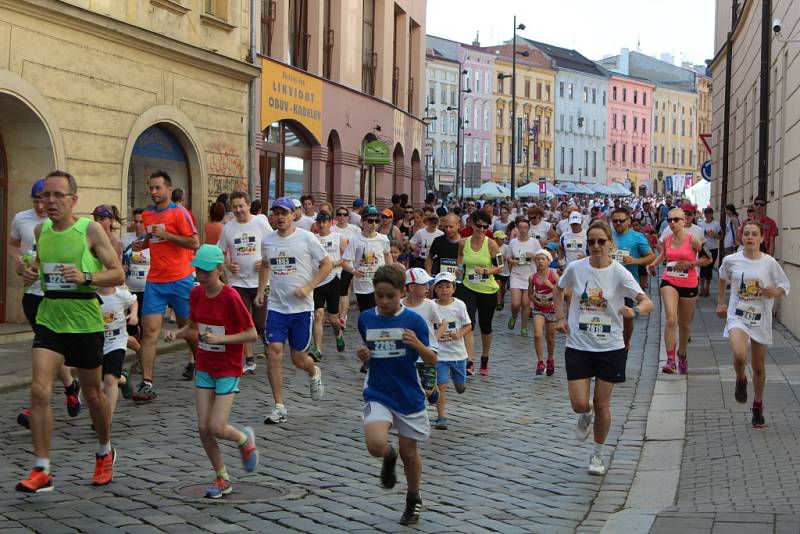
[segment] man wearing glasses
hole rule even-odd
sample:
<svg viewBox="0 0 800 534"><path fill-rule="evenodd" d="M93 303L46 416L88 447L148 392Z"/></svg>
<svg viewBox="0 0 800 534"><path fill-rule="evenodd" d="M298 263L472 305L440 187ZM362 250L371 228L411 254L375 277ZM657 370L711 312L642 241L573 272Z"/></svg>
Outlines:
<svg viewBox="0 0 800 534"><path fill-rule="evenodd" d="M775 240L779 233L777 225L773 219L766 215L766 207L767 203L766 198L760 195L755 198L753 205L754 212L752 218L761 224L763 229L763 240L761 246L761 251L771 256L774 256ZM745 224L739 226L739 241L742 237L741 233ZM748 209L748 218L750 218L750 209Z"/></svg>
<svg viewBox="0 0 800 534"><path fill-rule="evenodd" d="M470 216L476 209L477 205L475 200L471 199L466 199L466 210L462 217L462 226L466 226L469 225Z"/></svg>

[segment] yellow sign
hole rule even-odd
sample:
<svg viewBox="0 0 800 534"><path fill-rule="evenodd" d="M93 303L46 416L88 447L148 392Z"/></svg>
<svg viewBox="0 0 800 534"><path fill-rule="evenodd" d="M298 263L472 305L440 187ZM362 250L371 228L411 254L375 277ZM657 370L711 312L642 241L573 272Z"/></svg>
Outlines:
<svg viewBox="0 0 800 534"><path fill-rule="evenodd" d="M323 81L266 58L262 58L261 91L261 131L276 121L287 119L295 120L305 126L315 137L318 143L322 143L322 123Z"/></svg>

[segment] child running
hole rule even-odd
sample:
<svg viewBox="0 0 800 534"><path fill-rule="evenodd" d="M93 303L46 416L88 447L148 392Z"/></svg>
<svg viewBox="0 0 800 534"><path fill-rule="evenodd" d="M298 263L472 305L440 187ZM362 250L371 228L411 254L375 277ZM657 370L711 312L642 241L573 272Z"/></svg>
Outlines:
<svg viewBox="0 0 800 534"><path fill-rule="evenodd" d="M438 337L438 359L436 376L439 394L437 405L437 418L434 422L435 428L439 430L445 430L449 427L445 411L447 383L452 378L455 389L460 394L466 390L466 371L467 353L463 338L471 332L471 321L465 305L461 300L453 298L455 290L455 275L448 272L440 272L434 280L434 292L437 297L436 303L441 321Z"/></svg>
<svg viewBox="0 0 800 534"><path fill-rule="evenodd" d="M426 322L429 327L429 337L433 344L439 337L439 332L445 331L438 313L438 308L434 302L427 298L429 284L434 280L423 268L410 268L405 273L406 296L401 300L401 304L419 314ZM436 367L427 365L421 359L416 363L422 385L430 404L437 404L438 396L436 377Z"/></svg>
<svg viewBox="0 0 800 534"><path fill-rule="evenodd" d="M534 338L537 357L536 375L541 375L546 371L548 377L554 374L554 361L556 314L553 291L559 279L559 275L551 266L553 259L551 254L545 248L535 252L534 261L536 271L531 275L529 283L529 299L533 306L534 320ZM545 365L544 356L544 341L546 341L548 358Z"/></svg>
<svg viewBox="0 0 800 534"><path fill-rule="evenodd" d="M430 426L425 407L425 394L420 384L416 368L417 357L421 357L427 365L435 366L437 362L436 350L430 346L429 329L421 317L401 304L404 289L405 273L400 266L386 265L378 268L373 278L376 307L364 310L359 316L358 329L364 343L358 347L356 354L362 362L371 361L362 395L365 402L363 416L366 446L371 456L384 459L380 477L383 488L392 489L397 481L395 470L398 453L389 442L388 433L392 426L396 427L399 437L399 454L403 461L407 484L406 508L399 522L404 525L417 524L423 506L419 491L422 467L416 442L428 439Z"/></svg>
<svg viewBox="0 0 800 534"><path fill-rule="evenodd" d="M134 325L138 324L137 310L138 306L137 299L125 286L119 287L98 287L97 292L102 301L101 308L104 324L104 340L102 372L104 392L109 404L109 418L113 420L113 415L117 402L120 388L124 388L126 398L130 397L132 390L127 374L122 378L123 372L122 368L128 345L129 337L127 325ZM130 309L126 317L126 311Z"/></svg>
<svg viewBox="0 0 800 534"><path fill-rule="evenodd" d="M244 344L256 341L258 337L252 319L239 294L231 287L224 284L221 279L224 262L223 252L218 246L206 244L198 249L192 263L196 270L198 285L192 289L189 300L190 310L188 323L181 330L166 332L165 341L195 337L199 340L196 357L195 383L197 390L196 404L198 429L202 443L215 472L215 481L206 491L205 497L217 499L232 492L232 486L219 448L218 439L235 442L239 448L245 471L252 472L257 467L259 459L253 429L245 426L241 431L228 424L228 419L243 371Z"/></svg>

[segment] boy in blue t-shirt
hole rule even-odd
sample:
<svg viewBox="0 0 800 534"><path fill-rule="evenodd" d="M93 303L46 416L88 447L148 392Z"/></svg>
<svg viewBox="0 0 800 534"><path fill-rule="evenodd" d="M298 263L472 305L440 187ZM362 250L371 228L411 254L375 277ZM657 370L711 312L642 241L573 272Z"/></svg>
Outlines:
<svg viewBox="0 0 800 534"><path fill-rule="evenodd" d="M376 306L363 312L358 319L358 330L365 343L359 346L356 353L360 360L370 364L363 395L365 403L363 416L366 446L372 456L382 458L381 483L387 490L397 483L395 469L398 453L388 440L388 432L393 425L399 433L399 454L402 458L408 487L405 510L399 523L405 525L418 523L422 503L419 491L422 466L416 443L429 438L430 426L426 411L425 394L420 383L415 363L419 356L428 366L437 366L437 354L430 344L428 325L420 315L401 304L405 286L405 272L400 265L383 265L376 271L373 278Z"/></svg>

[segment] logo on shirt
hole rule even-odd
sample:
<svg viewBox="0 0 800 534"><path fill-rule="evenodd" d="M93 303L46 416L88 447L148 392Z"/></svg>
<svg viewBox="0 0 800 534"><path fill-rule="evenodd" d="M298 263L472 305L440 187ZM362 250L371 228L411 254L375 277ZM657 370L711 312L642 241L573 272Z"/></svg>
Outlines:
<svg viewBox="0 0 800 534"><path fill-rule="evenodd" d="M745 279L745 274L742 273L738 291L739 300L752 300L761 299L762 295L762 288L760 284L760 280L756 278L751 278Z"/></svg>
<svg viewBox="0 0 800 534"><path fill-rule="evenodd" d="M587 282L581 295L580 300L580 306L583 308L592 308L605 310L608 306L608 302L604 296L604 292L602 288L589 288Z"/></svg>
<svg viewBox="0 0 800 534"><path fill-rule="evenodd" d="M249 255L254 255L256 252L256 237L247 233L242 233L241 235L235 238L233 242L236 255L242 256Z"/></svg>

